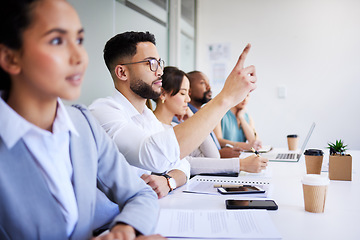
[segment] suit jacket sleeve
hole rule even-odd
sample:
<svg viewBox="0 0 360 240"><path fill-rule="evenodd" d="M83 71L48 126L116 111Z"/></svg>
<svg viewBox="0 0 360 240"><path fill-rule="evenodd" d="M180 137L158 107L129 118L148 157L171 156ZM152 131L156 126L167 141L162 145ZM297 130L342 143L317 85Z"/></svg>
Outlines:
<svg viewBox="0 0 360 240"><path fill-rule="evenodd" d="M97 186L110 200L118 204L120 208L120 214L115 217L111 226L119 222L127 223L143 234L147 235L153 232L157 221L159 207L158 204L157 196L153 190L137 175L133 167L129 165L124 157L118 150L114 143L91 115L87 109L77 106L85 116L91 127L94 138L96 142L98 158Z"/></svg>

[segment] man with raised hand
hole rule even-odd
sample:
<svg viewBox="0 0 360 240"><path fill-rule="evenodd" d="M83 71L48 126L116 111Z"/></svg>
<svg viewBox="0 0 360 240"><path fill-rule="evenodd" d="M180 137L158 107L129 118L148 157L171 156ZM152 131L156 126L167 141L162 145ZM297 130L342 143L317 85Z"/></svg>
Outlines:
<svg viewBox="0 0 360 240"><path fill-rule="evenodd" d="M165 173L166 175L159 176L149 175L149 172L143 175L143 179L157 192L159 197L163 196L176 187L183 185L188 179L190 166L184 158L203 142L208 135L215 127L227 111L245 98L247 94L256 88L256 75L254 66L243 67L245 60L250 48L250 43L246 46L237 63L227 79L221 92L197 113L186 121L172 128L165 129L153 114L151 110L146 107L146 100L160 96L164 63L157 51L154 36L147 32L126 32L115 36L106 43L104 50L104 60L111 74L115 88L114 94L110 97L98 99L89 106L90 109L101 125L114 141L131 165L147 171L158 173ZM265 162L258 166L259 170L266 168L267 163Z"/></svg>

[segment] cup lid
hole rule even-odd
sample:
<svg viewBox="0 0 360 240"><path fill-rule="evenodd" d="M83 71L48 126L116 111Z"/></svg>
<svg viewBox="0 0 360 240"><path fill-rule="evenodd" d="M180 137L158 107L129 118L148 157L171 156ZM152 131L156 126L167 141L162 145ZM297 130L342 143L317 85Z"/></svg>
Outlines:
<svg viewBox="0 0 360 240"><path fill-rule="evenodd" d="M306 151L305 149L304 155L313 156L323 156L324 154L324 152L322 150L318 149L307 149Z"/></svg>
<svg viewBox="0 0 360 240"><path fill-rule="evenodd" d="M289 138L297 138L299 136L296 134L291 134L286 136Z"/></svg>
<svg viewBox="0 0 360 240"><path fill-rule="evenodd" d="M319 186L328 185L330 182L329 178L316 174L306 174L302 179L302 183L305 185Z"/></svg>

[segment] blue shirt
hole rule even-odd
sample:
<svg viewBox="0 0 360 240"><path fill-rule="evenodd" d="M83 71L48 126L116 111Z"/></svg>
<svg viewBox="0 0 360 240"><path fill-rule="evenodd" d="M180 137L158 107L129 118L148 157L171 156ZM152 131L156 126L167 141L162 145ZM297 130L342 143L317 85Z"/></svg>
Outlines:
<svg viewBox="0 0 360 240"><path fill-rule="evenodd" d="M246 142L247 140L243 130L241 126L239 128L236 116L229 110L224 116L221 121L221 126L223 138L231 141L238 142ZM247 113L245 113L245 119L249 124L249 117Z"/></svg>

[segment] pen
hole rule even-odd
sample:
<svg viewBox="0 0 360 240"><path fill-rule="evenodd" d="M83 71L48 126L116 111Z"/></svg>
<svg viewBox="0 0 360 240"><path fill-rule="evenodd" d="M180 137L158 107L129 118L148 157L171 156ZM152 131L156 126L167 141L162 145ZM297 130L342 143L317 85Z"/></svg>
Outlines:
<svg viewBox="0 0 360 240"><path fill-rule="evenodd" d="M214 188L220 188L218 187L228 188L232 188L247 187L251 187L251 185L234 184L214 184Z"/></svg>
<svg viewBox="0 0 360 240"><path fill-rule="evenodd" d="M257 151L252 147L251 149L253 152L254 153L259 157L260 157L258 151Z"/></svg>

